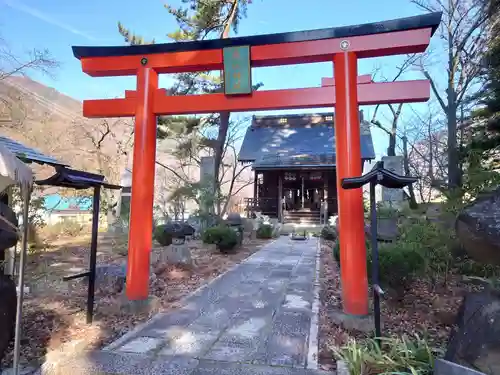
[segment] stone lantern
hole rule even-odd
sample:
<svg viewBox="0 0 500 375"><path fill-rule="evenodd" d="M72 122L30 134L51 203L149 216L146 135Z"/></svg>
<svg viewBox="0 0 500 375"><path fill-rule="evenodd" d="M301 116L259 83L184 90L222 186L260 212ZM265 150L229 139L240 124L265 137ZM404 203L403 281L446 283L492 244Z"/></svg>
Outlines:
<svg viewBox="0 0 500 375"><path fill-rule="evenodd" d="M240 214L238 213L230 213L227 218L226 221L229 227L235 231L238 237L238 243L241 245L243 241L243 220Z"/></svg>
<svg viewBox="0 0 500 375"><path fill-rule="evenodd" d="M169 263L174 264L191 264L192 262L190 251L187 243L186 242L186 229L184 225L178 223L174 223L170 225L170 232L172 235L172 244L169 248L167 258Z"/></svg>
<svg viewBox="0 0 500 375"><path fill-rule="evenodd" d="M172 245L183 245L186 241L186 235L184 226L181 224L176 223L172 224L170 229L172 236Z"/></svg>

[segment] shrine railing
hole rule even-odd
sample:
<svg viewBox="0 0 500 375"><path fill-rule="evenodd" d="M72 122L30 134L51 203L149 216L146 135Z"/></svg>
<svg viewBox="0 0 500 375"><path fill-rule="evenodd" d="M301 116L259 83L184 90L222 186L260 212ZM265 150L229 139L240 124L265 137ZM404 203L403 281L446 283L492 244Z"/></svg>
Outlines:
<svg viewBox="0 0 500 375"><path fill-rule="evenodd" d="M273 217L277 217L278 213L278 199L276 198L258 197L260 198L244 198L245 210L248 217L253 217L254 212L259 212L263 214L263 215L267 215Z"/></svg>

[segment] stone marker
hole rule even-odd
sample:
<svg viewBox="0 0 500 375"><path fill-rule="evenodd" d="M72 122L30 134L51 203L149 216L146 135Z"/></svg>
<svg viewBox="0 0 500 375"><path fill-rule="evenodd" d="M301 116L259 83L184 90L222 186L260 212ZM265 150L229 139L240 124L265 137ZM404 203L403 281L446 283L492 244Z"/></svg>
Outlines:
<svg viewBox="0 0 500 375"><path fill-rule="evenodd" d="M394 189L382 187L382 201L391 207L398 208L402 207L403 199L403 189ZM403 166L403 157L398 155L399 156L383 156L382 160L384 164L384 168L396 174L400 175L404 175Z"/></svg>
<svg viewBox="0 0 500 375"><path fill-rule="evenodd" d="M399 232L397 222L397 218L377 218L377 240L379 241L390 242L394 240L399 236ZM365 226L365 232L367 236L371 236L371 226L368 222Z"/></svg>
<svg viewBox="0 0 500 375"><path fill-rule="evenodd" d="M190 251L187 243L184 238L173 238L172 243L166 250L166 260L169 264L178 265L192 265L192 259Z"/></svg>

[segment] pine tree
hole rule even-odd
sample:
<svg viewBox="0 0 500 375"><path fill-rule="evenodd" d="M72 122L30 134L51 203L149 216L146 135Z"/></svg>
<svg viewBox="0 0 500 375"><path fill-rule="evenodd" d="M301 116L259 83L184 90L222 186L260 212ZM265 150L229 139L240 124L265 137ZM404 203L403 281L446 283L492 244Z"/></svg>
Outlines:
<svg viewBox="0 0 500 375"><path fill-rule="evenodd" d="M171 33L167 34L170 39L176 42L192 41L219 38L228 38L232 29L236 34L240 22L246 15L247 4L252 0L182 0L181 8L175 8L169 5L164 5L168 12L176 19L179 29ZM158 120L158 138L162 139L172 137L191 136L199 139L199 134L204 132L200 128L208 129L218 127L217 139L208 139L204 142L212 145L214 152L215 162L214 187L216 196L220 196L220 186L218 186L218 177L222 160L228 132L230 125L230 113L224 112L219 114L214 114L202 119L195 116L161 116ZM223 75L216 75L205 72L197 72L195 73L184 73L176 75L176 81L168 90L168 95L208 94L223 91ZM140 44L152 44L156 41L147 41L141 36L132 32L120 23L118 23L118 31L124 38L126 43L133 45ZM197 144L198 140L194 143L185 142L184 147L190 144ZM256 84L253 89L258 89L262 84Z"/></svg>
<svg viewBox="0 0 500 375"><path fill-rule="evenodd" d="M467 140L462 149L461 157L464 175L464 185L462 191L466 193L473 198L483 191L487 191L498 186L500 182L500 51L500 0L487 0L494 11L489 20L488 48L484 55L482 71L483 86L470 100L478 104L476 108L471 112L470 117L462 126Z"/></svg>
<svg viewBox="0 0 500 375"><path fill-rule="evenodd" d="M491 24L488 50L484 57L484 66L483 75L485 83L476 96L479 100L479 107L471 113L473 127L471 141L466 148L467 154L474 153L477 155L478 162L494 158L498 158L500 151L500 9L490 19ZM500 5L500 0L491 0L496 4L494 9L499 9ZM496 169L499 165L500 160L493 160Z"/></svg>

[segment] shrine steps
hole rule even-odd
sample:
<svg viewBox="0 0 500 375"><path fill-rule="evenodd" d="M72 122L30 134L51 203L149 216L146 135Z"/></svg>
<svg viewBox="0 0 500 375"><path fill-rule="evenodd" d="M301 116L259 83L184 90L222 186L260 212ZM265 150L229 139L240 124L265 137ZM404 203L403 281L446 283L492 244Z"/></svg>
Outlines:
<svg viewBox="0 0 500 375"><path fill-rule="evenodd" d="M320 212L315 210L301 210L299 211L286 211L284 214L284 223L287 224L316 225L320 225Z"/></svg>

